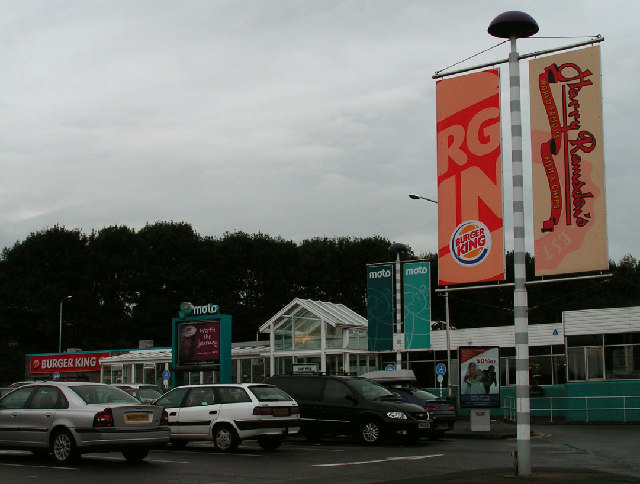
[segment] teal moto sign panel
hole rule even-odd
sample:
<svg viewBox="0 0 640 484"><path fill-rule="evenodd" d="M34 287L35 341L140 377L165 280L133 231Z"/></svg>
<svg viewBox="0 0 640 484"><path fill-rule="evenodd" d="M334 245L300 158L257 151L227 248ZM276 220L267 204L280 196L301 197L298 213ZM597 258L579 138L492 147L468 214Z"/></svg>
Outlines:
<svg viewBox="0 0 640 484"><path fill-rule="evenodd" d="M393 346L394 304L393 306L394 296L394 273L392 264L383 265L367 266L367 304L368 326L368 347L369 351L379 351L392 350Z"/></svg>
<svg viewBox="0 0 640 484"><path fill-rule="evenodd" d="M404 263L402 267L403 275L403 303L404 319L405 349L425 349L430 348L430 323L431 319L430 288L430 266L429 262Z"/></svg>

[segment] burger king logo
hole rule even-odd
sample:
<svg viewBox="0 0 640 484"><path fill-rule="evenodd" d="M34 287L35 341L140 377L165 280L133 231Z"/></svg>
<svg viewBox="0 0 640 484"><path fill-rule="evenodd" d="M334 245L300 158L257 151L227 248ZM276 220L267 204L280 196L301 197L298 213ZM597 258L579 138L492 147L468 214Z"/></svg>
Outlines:
<svg viewBox="0 0 640 484"><path fill-rule="evenodd" d="M37 370L40 366L40 361L38 359L34 359L33 362L33 368Z"/></svg>
<svg viewBox="0 0 640 484"><path fill-rule="evenodd" d="M450 251L455 261L462 266L469 267L475 266L483 262L489 254L491 247L491 234L486 225L479 221L475 220L470 220L458 225L452 234L450 241Z"/></svg>

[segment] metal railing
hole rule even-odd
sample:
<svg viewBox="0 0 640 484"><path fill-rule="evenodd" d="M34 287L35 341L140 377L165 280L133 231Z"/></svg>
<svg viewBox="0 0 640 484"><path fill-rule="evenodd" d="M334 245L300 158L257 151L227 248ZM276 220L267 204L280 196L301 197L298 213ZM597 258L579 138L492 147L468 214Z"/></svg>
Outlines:
<svg viewBox="0 0 640 484"><path fill-rule="evenodd" d="M585 413L585 422L589 422L589 413L600 412L622 412L622 421L627 422L628 413L634 411L639 413L632 421L640 421L640 401L640 396L619 395L621 396L576 396L572 397L558 396L530 397L530 414L532 417L539 416L548 416L553 423L554 413L555 412L556 419L561 413L563 418L572 412L581 412ZM504 397L504 404L503 409L505 418L516 422L517 409L516 396ZM617 402L612 406L602 406L603 400ZM629 406L629 404L634 404L637 406ZM619 420L617 419L607 419L610 420Z"/></svg>

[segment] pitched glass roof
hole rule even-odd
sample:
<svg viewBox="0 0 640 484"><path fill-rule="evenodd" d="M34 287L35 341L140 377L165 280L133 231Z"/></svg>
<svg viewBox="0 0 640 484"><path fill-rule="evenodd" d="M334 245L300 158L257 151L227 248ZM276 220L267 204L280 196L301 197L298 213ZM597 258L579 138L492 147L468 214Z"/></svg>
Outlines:
<svg viewBox="0 0 640 484"><path fill-rule="evenodd" d="M344 305L296 298L270 319L259 328L259 332L264 333L269 333L271 324L276 328L293 318L297 321L308 319L310 323L323 320L334 327L340 327L364 329L368 327L367 320Z"/></svg>

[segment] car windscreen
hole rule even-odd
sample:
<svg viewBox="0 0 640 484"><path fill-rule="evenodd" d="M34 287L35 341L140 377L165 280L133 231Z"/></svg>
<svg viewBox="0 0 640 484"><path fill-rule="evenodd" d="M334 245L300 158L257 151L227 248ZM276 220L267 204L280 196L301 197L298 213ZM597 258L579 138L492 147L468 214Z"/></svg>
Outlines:
<svg viewBox="0 0 640 484"><path fill-rule="evenodd" d="M400 400L399 397L380 384L371 380L357 378L348 380L350 386L358 393L367 400L387 399L392 400Z"/></svg>
<svg viewBox="0 0 640 484"><path fill-rule="evenodd" d="M105 385L83 385L81 386L74 386L68 387L76 394L87 404L116 403L126 403L139 404L140 402L134 397L123 390L118 388Z"/></svg>
<svg viewBox="0 0 640 484"><path fill-rule="evenodd" d="M291 397L277 387L265 385L254 385L249 387L250 391L255 395L258 400L262 402L273 401L292 401Z"/></svg>

